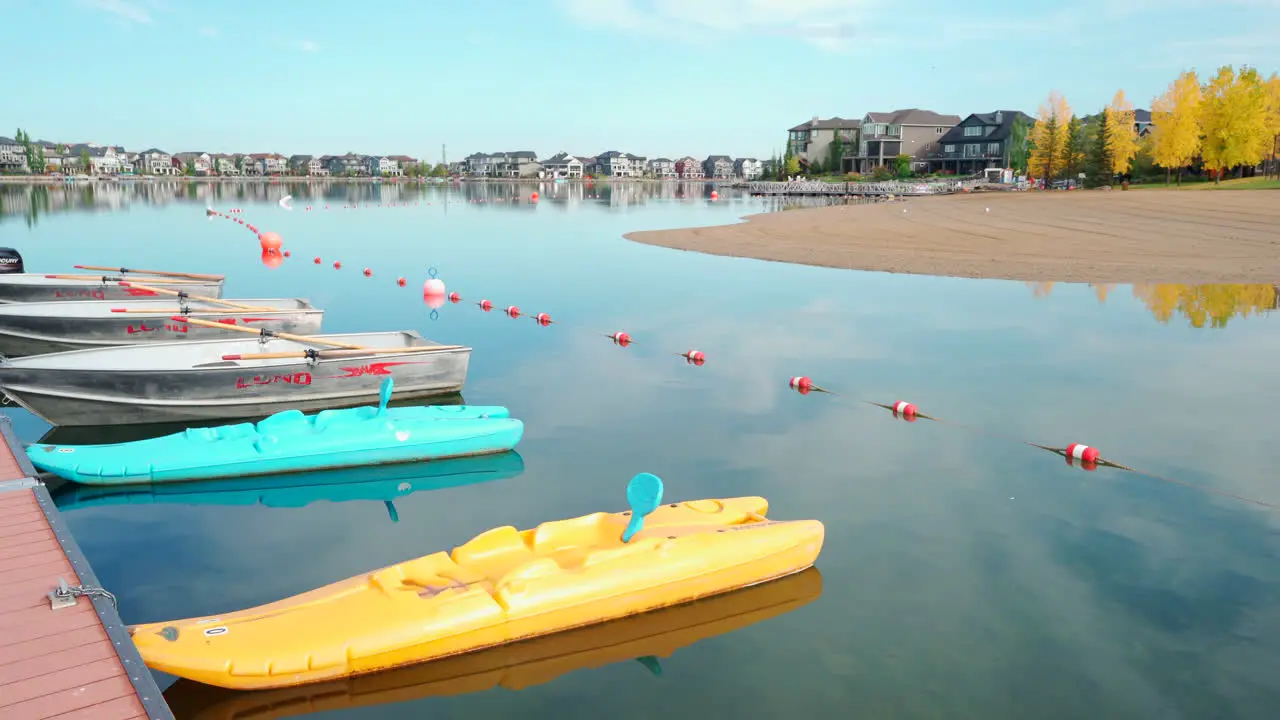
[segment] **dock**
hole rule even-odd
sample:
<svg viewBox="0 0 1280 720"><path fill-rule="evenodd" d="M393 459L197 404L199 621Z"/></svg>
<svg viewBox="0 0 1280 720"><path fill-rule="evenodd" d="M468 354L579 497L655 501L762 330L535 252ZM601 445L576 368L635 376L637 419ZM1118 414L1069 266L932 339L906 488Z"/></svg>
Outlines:
<svg viewBox="0 0 1280 720"><path fill-rule="evenodd" d="M172 720L173 716L149 670L145 666L116 610L114 595L104 591L18 441L7 416L0 416L0 431L5 441L0 448L0 717L9 720L74 719L113 720L143 719Z"/></svg>

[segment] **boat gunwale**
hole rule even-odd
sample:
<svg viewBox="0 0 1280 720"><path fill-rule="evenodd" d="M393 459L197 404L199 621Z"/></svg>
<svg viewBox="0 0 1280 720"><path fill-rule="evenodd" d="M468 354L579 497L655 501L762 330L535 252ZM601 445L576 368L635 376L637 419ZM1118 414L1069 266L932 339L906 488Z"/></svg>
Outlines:
<svg viewBox="0 0 1280 720"><path fill-rule="evenodd" d="M231 307L219 308L207 308L203 306L213 304L200 301L194 301L202 305L199 309L192 307L190 300L186 301L189 311L185 313L159 310L148 313L139 311L125 314L120 313L76 314L72 312L44 315L25 315L21 311L35 305L53 308L76 310L75 306L102 308L110 304L125 306L140 302L163 302L169 305L182 303L176 298L136 298L93 300L22 302L0 304L0 324L6 317L19 316L24 319L53 320L102 320L129 317L147 317L158 316L167 318L180 314L187 316L289 313L324 313L324 309L313 304L309 299L297 297L278 297L274 298L232 298L227 301L248 304L255 302L295 302L300 306L293 308L281 308L253 309ZM14 308L12 312L5 311L9 306Z"/></svg>

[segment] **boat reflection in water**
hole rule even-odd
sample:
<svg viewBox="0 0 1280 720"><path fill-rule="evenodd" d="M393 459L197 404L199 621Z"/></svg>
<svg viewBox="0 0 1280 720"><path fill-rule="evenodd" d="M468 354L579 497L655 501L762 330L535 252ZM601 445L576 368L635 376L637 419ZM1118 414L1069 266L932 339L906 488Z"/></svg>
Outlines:
<svg viewBox="0 0 1280 720"><path fill-rule="evenodd" d="M334 681L268 690L235 691L180 679L164 692L165 700L179 720L265 720L477 692L499 687L517 691L545 683L576 670L634 659L655 675L663 672L658 657L668 657L681 648L790 612L820 597L823 579L815 566L782 579L687 604L636 615L619 620L426 663Z"/></svg>
<svg viewBox="0 0 1280 720"><path fill-rule="evenodd" d="M256 476L246 478L111 486L88 486L56 479L49 484L55 504L60 510L69 511L91 506L143 504L228 505L262 505L275 508L299 508L314 502L380 501L385 502L391 521L398 522L395 500L417 492L475 484L519 476L524 470L523 458L514 451L482 456L454 458L425 462L352 468L329 471Z"/></svg>

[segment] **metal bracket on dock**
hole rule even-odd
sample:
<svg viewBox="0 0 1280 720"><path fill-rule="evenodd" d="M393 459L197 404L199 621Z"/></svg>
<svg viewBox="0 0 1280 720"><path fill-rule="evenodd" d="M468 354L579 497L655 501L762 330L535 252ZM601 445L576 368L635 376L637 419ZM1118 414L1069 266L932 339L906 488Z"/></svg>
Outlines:
<svg viewBox="0 0 1280 720"><path fill-rule="evenodd" d="M39 480L31 477L26 477L18 479L5 481L0 481L0 493L19 490L28 489L32 488L39 484Z"/></svg>
<svg viewBox="0 0 1280 720"><path fill-rule="evenodd" d="M59 577L58 585L54 590L48 593L52 610L75 606L78 597L98 597L106 599L112 603L113 607L117 607L117 601L114 595L104 589L96 587L87 587L83 585L69 586L64 577Z"/></svg>

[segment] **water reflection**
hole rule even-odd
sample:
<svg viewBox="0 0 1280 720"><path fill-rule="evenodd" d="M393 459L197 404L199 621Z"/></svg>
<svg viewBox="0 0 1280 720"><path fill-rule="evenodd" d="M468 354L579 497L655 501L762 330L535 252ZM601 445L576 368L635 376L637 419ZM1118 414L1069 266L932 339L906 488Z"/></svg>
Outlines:
<svg viewBox="0 0 1280 720"><path fill-rule="evenodd" d="M398 523L399 517L393 501L415 493L513 478L524 473L524 461L518 453L512 451L490 455L405 464L205 481L109 486L91 486L59 481L50 483L51 493L57 507L65 511L104 505L172 504L193 505L261 505L274 508L299 508L315 502L381 501L385 503L390 521Z"/></svg>
<svg viewBox="0 0 1280 720"><path fill-rule="evenodd" d="M1159 323L1168 323L1175 313L1187 319L1191 328L1225 328L1230 319L1236 317L1248 317L1280 309L1280 286L1272 284L1211 284L1195 285L1166 283L1162 284L1136 284L1131 287L1132 296L1141 302ZM1027 282L1035 298L1050 297L1056 282ZM1106 302L1115 286L1111 284L1090 284L1099 302Z"/></svg>
<svg viewBox="0 0 1280 720"><path fill-rule="evenodd" d="M456 657L338 681L287 688L249 692L228 690L181 679L163 693L178 720L250 718L269 720L305 714L368 707L435 697L474 693L498 687L517 691L545 684L573 671L635 660L634 683L653 682L664 672L662 660L695 643L730 633L795 610L821 597L823 578L816 567L787 578L684 605L633 616L624 619Z"/></svg>
<svg viewBox="0 0 1280 720"><path fill-rule="evenodd" d="M405 179L381 182L328 180L306 181L191 180L179 178L162 180L102 180L69 184L32 184L0 183L0 222L23 217L28 226L36 225L42 216L70 211L93 212L125 209L132 205L162 206L177 203L224 207L240 204L277 203L285 196L292 196L293 212L336 210L347 207L373 207L407 203L464 204L527 211L542 205L565 209L588 203L620 208L643 205L652 201L681 202L709 202L716 184L700 181L552 182L528 181L436 183ZM717 203L745 202L745 195L720 188Z"/></svg>

